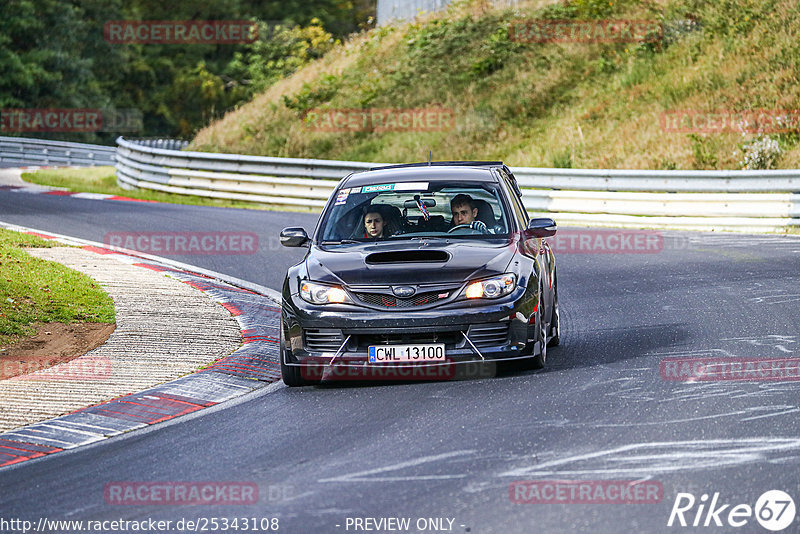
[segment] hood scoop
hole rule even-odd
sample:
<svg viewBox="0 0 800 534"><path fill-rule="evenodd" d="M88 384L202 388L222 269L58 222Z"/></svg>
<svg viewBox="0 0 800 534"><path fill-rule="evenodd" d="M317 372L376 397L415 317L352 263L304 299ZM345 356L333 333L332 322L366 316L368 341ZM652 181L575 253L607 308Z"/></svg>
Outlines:
<svg viewBox="0 0 800 534"><path fill-rule="evenodd" d="M398 264L414 262L429 263L441 263L446 262L451 258L447 252L439 250L403 250L401 251L381 252L369 254L365 259L365 263L374 265L389 264Z"/></svg>

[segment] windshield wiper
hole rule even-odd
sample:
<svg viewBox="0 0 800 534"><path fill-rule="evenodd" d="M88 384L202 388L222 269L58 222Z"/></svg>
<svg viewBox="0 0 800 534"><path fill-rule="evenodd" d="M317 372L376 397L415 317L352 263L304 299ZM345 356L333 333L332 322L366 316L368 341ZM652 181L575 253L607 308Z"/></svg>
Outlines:
<svg viewBox="0 0 800 534"><path fill-rule="evenodd" d="M397 235L390 236L390 239L396 239L419 240L448 240L451 236L443 235L409 235L399 234Z"/></svg>
<svg viewBox="0 0 800 534"><path fill-rule="evenodd" d="M341 239L343 240L331 241L322 241L321 244L324 245L349 244L353 244L362 243L362 241L355 240L351 239Z"/></svg>

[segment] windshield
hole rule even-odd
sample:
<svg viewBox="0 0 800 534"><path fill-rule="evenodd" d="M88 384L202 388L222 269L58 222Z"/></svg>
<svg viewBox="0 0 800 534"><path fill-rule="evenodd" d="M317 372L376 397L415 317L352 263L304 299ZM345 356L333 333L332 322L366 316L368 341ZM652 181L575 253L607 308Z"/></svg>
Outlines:
<svg viewBox="0 0 800 534"><path fill-rule="evenodd" d="M323 218L318 235L323 243L333 243L409 239L417 237L454 237L462 239L489 239L507 237L509 230L509 217L501 196L501 191L496 184L456 182L403 182L376 184L354 188L345 188L337 191L335 201Z"/></svg>

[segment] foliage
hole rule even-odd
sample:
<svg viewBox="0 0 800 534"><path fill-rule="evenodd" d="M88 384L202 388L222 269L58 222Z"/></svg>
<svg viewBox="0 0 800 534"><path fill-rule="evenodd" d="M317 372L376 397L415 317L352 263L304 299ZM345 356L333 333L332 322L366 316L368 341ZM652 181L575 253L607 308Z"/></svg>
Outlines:
<svg viewBox="0 0 800 534"><path fill-rule="evenodd" d="M401 162L425 160L430 149L437 159L502 159L519 166L572 166L576 168L662 168L685 169L739 168L740 157L732 154L742 141L735 128L668 129L660 119L669 113L687 111L688 115L730 117L759 110L783 110L797 117L800 66L800 5L794 0L560 0L549 2L513 2L513 8L490 8L484 0L455 0L447 10L391 27L377 28L334 47L325 59L272 86L268 92L199 132L192 143L193 149L275 156ZM302 123L302 111L318 106L335 109L387 108L392 109L444 108L452 112L456 122L451 128L416 131L314 131ZM659 21L663 37L641 42L518 42L508 37L513 22L545 18L584 21L594 19ZM782 153L776 164L789 169L800 165L800 134L795 130L776 136Z"/></svg>
<svg viewBox="0 0 800 534"><path fill-rule="evenodd" d="M695 162L695 169L712 169L716 167L717 163L717 157L712 146L711 141L708 137L696 134L689 134L688 136L692 144L692 150Z"/></svg>
<svg viewBox="0 0 800 534"><path fill-rule="evenodd" d="M158 0L2 0L0 6L0 108L76 108L138 110L143 115L143 129L139 135L191 137L202 126L249 99L258 92L324 54L341 38L369 24L376 0L290 0L265 2L257 0L195 0L175 3ZM253 20L259 25L259 37L254 43L233 45L217 44L113 44L103 38L104 25L110 21L135 21L139 20ZM110 131L95 133L46 133L47 138L110 143L119 133ZM44 136L40 133L4 133L10 135Z"/></svg>
<svg viewBox="0 0 800 534"><path fill-rule="evenodd" d="M320 20L315 18L308 27L279 25L271 25L259 21L259 35L270 35L268 39L259 40L247 47L245 51L236 53L234 59L228 67L227 73L231 78L240 80L247 85L248 96L264 90L278 80L293 73L310 62L321 57L340 42L324 29Z"/></svg>
<svg viewBox="0 0 800 534"><path fill-rule="evenodd" d="M295 110L301 114L306 111L331 100L336 94L341 85L341 78L331 75L325 75L319 79L315 85L305 84L297 95L293 97L285 95L283 100L286 107Z"/></svg>
<svg viewBox="0 0 800 534"><path fill-rule="evenodd" d="M776 168L778 160L782 152L777 140L767 136L759 134L752 140L748 143L744 143L741 148L743 153L743 157L739 164L743 170L757 170L772 169Z"/></svg>

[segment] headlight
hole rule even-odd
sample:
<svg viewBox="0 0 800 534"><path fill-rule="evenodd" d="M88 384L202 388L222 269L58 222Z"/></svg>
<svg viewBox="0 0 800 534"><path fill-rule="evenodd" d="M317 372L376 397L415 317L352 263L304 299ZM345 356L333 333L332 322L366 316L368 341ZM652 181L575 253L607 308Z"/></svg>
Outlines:
<svg viewBox="0 0 800 534"><path fill-rule="evenodd" d="M501 297L507 295L513 291L516 286L516 275L511 273L507 273L500 276L472 282L467 286L464 294L467 299L485 298L492 299Z"/></svg>
<svg viewBox="0 0 800 534"><path fill-rule="evenodd" d="M350 302L349 298L344 290L337 286L330 286L307 281L303 281L300 286L300 294L304 301L314 304L318 304L339 303Z"/></svg>

